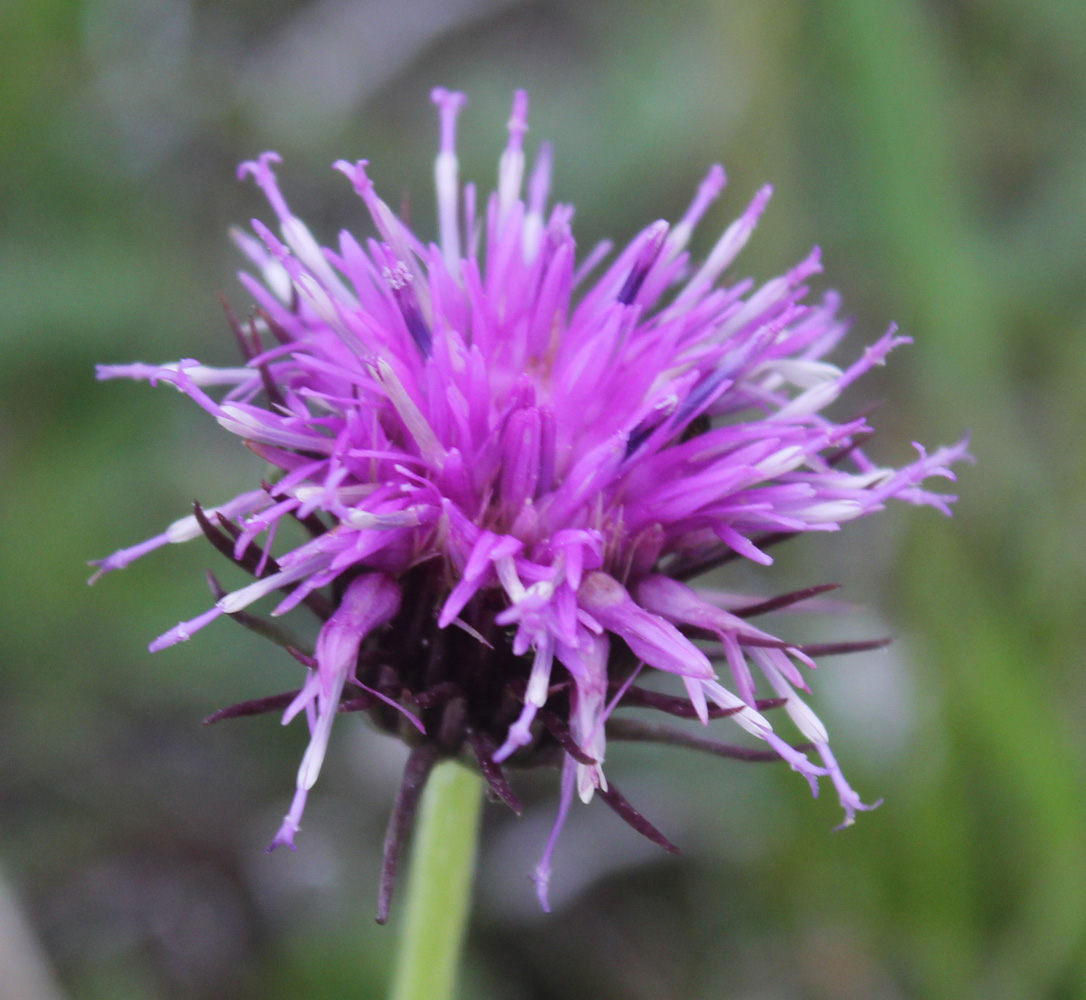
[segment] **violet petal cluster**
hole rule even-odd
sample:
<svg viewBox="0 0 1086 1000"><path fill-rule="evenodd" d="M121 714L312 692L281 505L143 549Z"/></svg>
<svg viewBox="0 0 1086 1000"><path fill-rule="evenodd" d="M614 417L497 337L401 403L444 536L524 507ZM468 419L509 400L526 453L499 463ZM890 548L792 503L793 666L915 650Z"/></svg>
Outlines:
<svg viewBox="0 0 1086 1000"><path fill-rule="evenodd" d="M183 641L221 615L244 618L253 603L278 592L275 617L307 602L324 620L302 687L264 705L307 716L311 738L299 771L295 799L274 842L292 845L339 710L360 706L431 756L473 751L492 788L514 805L502 766L543 760L563 766L561 818L576 794L587 803L597 792L628 819L656 833L609 785L603 767L611 714L627 704L647 705L703 721L726 715L812 783L828 775L850 822L863 805L834 760L825 728L801 697L810 653L748 623L760 600L697 591L684 581L735 557L768 566L768 544L804 531L833 531L895 498L947 512L951 499L922 487L965 456L965 442L919 455L902 469L879 466L859 447L872 432L864 417L838 422L823 412L848 386L905 341L891 330L844 368L824 360L846 333L833 292L809 304L807 281L820 270L818 249L789 272L764 284L723 278L748 240L772 192L765 187L699 263L686 250L692 231L726 182L722 167L713 166L678 223L652 222L605 266L609 244L578 256L569 204L548 205L552 154L542 145L525 186L527 97L516 93L495 191L484 199L460 180L454 135L464 95L436 89L442 136L435 169L440 240L424 243L378 196L361 161L336 163L362 200L377 234L361 242L345 230L334 248L322 248L283 198L269 152L239 168L262 188L278 220L277 233L258 221L233 237L254 268L239 278L255 304L248 327L233 321L247 358L239 368L210 368L194 362L100 366L98 375L169 383L187 395L276 470L272 482L175 522L163 534L98 562L98 576L166 544L207 535L256 578L155 640L152 651ZM632 683L645 667L677 676L686 691L683 703ZM310 528L308 540L273 558L276 531L287 520ZM780 736L766 714L783 707L808 744L799 750ZM557 824L536 877L543 903Z"/></svg>

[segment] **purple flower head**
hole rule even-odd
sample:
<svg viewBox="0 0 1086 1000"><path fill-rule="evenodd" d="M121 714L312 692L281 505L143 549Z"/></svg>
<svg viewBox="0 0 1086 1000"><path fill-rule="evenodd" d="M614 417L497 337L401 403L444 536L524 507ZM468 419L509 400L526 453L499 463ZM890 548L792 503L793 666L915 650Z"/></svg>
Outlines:
<svg viewBox="0 0 1086 1000"><path fill-rule="evenodd" d="M274 593L273 619L303 603L323 621L315 651L291 650L308 671L299 690L230 708L212 718L283 708L285 722L304 711L311 733L292 806L272 845L293 845L308 793L318 776L337 711L361 710L414 747L387 841L384 915L402 837L431 764L441 756L471 757L497 796L519 811L506 768L550 763L563 770L559 819L536 875L543 905L555 836L574 798L600 797L635 828L669 849L672 845L623 798L603 770L608 739L660 739L745 759L783 759L816 789L823 775L835 785L848 825L865 806L840 773L823 724L800 697L813 652L750 625L750 617L817 596L822 586L768 600L698 591L683 581L737 558L769 566L771 544L805 531L832 531L895 498L947 512L950 498L922 487L966 455L964 441L895 469L876 465L859 446L872 432L863 417L837 423L822 411L904 339L890 331L845 368L824 360L846 333L833 292L807 304L807 280L820 270L819 251L765 285L721 279L751 235L770 195L765 187L698 264L685 249L693 229L726 182L714 165L679 223L652 222L593 279L610 247L577 257L570 205L548 205L551 156L542 146L524 190L527 96L516 94L495 191L485 201L460 180L454 139L464 95L436 89L442 140L435 167L440 241L426 244L378 197L362 161L336 163L362 199L377 233L363 243L344 230L335 249L321 247L281 194L269 152L239 168L263 189L278 220L278 234L258 221L233 237L254 268L239 278L255 304L245 324L227 313L245 357L243 366L218 370L188 359L169 365L100 366L98 378L128 377L172 384L270 464L275 473L261 487L177 521L161 535L100 561L95 578L165 544L205 536L255 581L227 594L212 577L215 605L154 640L153 651L174 644L223 614L276 638L277 626L248 609ZM755 738L755 747L732 747L677 729L614 716L629 705L702 720L725 717ZM648 667L680 679L683 697L640 687L635 681ZM309 531L306 543L273 557L277 528L288 519ZM805 742L796 747L781 737L768 716L782 707Z"/></svg>

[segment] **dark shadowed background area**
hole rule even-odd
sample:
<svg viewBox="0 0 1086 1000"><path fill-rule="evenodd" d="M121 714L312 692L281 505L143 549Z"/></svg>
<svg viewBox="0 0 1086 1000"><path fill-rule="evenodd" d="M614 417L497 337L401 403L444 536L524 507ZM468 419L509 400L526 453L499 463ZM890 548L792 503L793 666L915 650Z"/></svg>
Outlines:
<svg viewBox="0 0 1086 1000"><path fill-rule="evenodd" d="M895 320L916 340L844 400L854 410L876 402L874 457L900 464L915 440L941 445L972 429L976 467L963 467L956 518L900 507L837 535L793 541L770 572L734 570L720 585L768 593L830 580L856 609L837 619L781 619L777 631L798 640L895 635L889 651L824 661L812 685L846 771L866 799L886 802L842 833L832 791L812 804L801 781L781 767L737 764L666 749L614 747L607 764L626 793L686 850L678 860L656 852L599 805L576 809L559 848L551 917L538 912L529 878L556 807L556 775L529 775L519 786L531 806L520 821L489 805L461 995L474 1000L979 997L985 1000L1086 997L1086 673L1083 668L1086 550L1086 5L1047 0L653 2L85 0L17 0L0 9L0 570L0 996L14 1000L335 1000L382 996L396 929L373 925L379 845L404 754L355 718L341 718L295 854L263 852L288 804L305 732L268 716L201 730L199 720L219 706L294 685L296 664L222 621L190 643L150 656L147 641L209 604L202 571L218 559L202 542L172 547L87 589L85 561L155 534L198 499L214 504L253 484L260 464L198 409L169 389L93 381L95 361L235 360L216 291L247 308L227 227L269 212L253 185L234 181L235 163L274 147L291 205L326 243L344 226L368 234L368 219L332 160L368 157L380 192L432 233L433 85L468 91L460 144L462 177L492 184L513 89L532 94L530 146L554 140L556 198L576 203L579 247L679 215L711 162L724 162L731 182L694 241L702 252L767 179L777 196L732 276L772 277L821 245L828 286L840 288L856 325L839 360L851 358Z"/></svg>

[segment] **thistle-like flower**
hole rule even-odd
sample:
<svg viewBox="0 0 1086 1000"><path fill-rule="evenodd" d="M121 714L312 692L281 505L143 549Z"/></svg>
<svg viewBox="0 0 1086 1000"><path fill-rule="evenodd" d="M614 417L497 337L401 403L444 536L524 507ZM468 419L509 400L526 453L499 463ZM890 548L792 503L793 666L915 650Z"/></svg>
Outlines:
<svg viewBox="0 0 1086 1000"><path fill-rule="evenodd" d="M896 498L948 512L949 498L921 487L965 455L965 442L926 454L900 469L877 466L859 447L872 433L863 417L837 423L821 411L905 339L890 331L844 369L823 360L846 333L833 292L806 306L807 279L820 270L819 251L765 285L720 280L748 240L771 193L763 189L697 265L685 250L692 231L726 181L714 165L679 223L652 222L591 282L611 248L604 244L577 260L570 205L549 206L551 149L541 146L522 198L528 98L516 94L495 192L483 203L459 178L454 135L464 96L436 89L442 142L435 167L440 242L425 244L377 195L362 162L338 162L371 216L377 235L363 244L345 230L335 250L323 248L287 205L267 153L238 170L261 186L279 220L278 235L254 219L255 235L232 234L256 271L239 277L255 304L245 324L226 311L246 360L240 368L216 369L191 361L99 367L98 375L169 383L189 396L276 471L261 487L176 521L163 534L97 562L99 576L168 543L204 536L257 579L227 594L211 576L215 605L154 640L152 651L171 646L224 614L280 640L307 668L301 689L224 710L211 718L283 709L285 723L304 711L311 731L291 806L272 845L292 845L338 711L363 710L414 747L389 828L380 914L386 915L399 849L430 766L442 756L473 758L495 795L520 811L505 768L543 763L562 767L560 815L535 877L543 906L555 837L575 795L587 803L596 793L632 826L670 850L673 846L609 784L603 766L608 737L677 742L744 759L783 759L816 789L822 775L832 780L849 823L865 806L843 777L822 724L798 693L813 656L879 644L800 647L749 624L753 616L813 597L827 586L759 599L694 590L685 581L736 558L768 566L770 545L801 532L834 530ZM614 716L627 705L708 721L725 715L765 746L730 747L677 729ZM295 648L249 606L278 591L274 617L305 603L324 622L311 655ZM282 521L298 521L311 537L283 555L271 554ZM637 685L646 667L679 678L685 698ZM796 747L778 735L768 715L783 708L808 743Z"/></svg>

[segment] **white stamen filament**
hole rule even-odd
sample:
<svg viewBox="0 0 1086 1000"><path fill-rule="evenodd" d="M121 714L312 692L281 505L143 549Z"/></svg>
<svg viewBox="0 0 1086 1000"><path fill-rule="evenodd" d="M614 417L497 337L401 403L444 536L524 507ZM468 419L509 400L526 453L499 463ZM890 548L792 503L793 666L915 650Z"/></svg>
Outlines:
<svg viewBox="0 0 1086 1000"><path fill-rule="evenodd" d="M325 567L329 560L328 554L320 553L300 562L295 566L250 584L221 598L215 606L224 613L229 614L239 611L280 587L308 576Z"/></svg>
<svg viewBox="0 0 1086 1000"><path fill-rule="evenodd" d="M460 241L459 237L458 208L459 175L457 155L450 151L443 151L437 155L435 163L435 185L437 193L439 220L439 229L442 254L446 267L452 276L459 277Z"/></svg>
<svg viewBox="0 0 1086 1000"><path fill-rule="evenodd" d="M327 701L319 710L317 722L299 768L297 779L298 788L308 790L312 788L318 778L325 757L333 723L338 707L347 674L346 664L333 679L332 688Z"/></svg>

